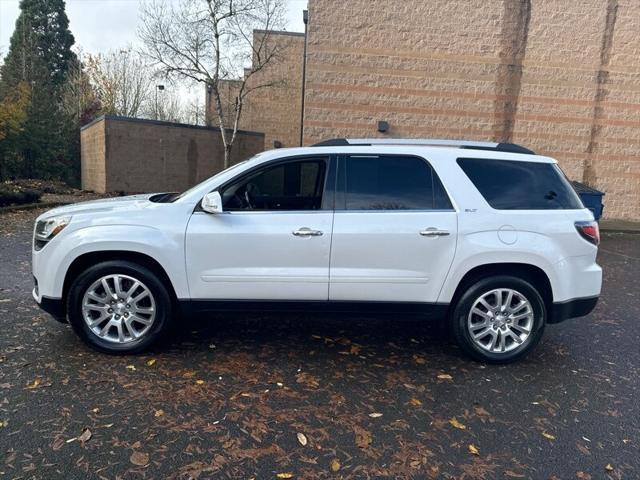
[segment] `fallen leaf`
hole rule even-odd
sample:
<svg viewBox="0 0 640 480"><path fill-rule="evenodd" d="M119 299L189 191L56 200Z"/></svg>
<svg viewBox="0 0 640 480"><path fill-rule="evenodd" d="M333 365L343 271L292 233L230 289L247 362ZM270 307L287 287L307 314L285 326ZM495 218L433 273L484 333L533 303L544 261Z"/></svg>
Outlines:
<svg viewBox="0 0 640 480"><path fill-rule="evenodd" d="M127 369L131 371L136 371L136 367L133 365L127 365L126 368Z"/></svg>
<svg viewBox="0 0 640 480"><path fill-rule="evenodd" d="M374 418L378 418L383 416L383 414L382 413L374 412L369 414L369 417Z"/></svg>
<svg viewBox="0 0 640 480"><path fill-rule="evenodd" d="M0 421L0 428L4 428L4 427L8 426L8 421Z"/></svg>
<svg viewBox="0 0 640 480"><path fill-rule="evenodd" d="M455 417L454 417L450 419L449 422L453 427L460 429L466 429L466 426L458 421Z"/></svg>
<svg viewBox="0 0 640 480"><path fill-rule="evenodd" d="M470 453L474 455L479 455L479 451L477 447L473 444L469 444L468 447L469 454Z"/></svg>
<svg viewBox="0 0 640 480"><path fill-rule="evenodd" d="M357 345L353 344L350 346L350 350L349 353L353 355L357 355L360 353L361 347Z"/></svg>
<svg viewBox="0 0 640 480"><path fill-rule="evenodd" d="M26 388L29 389L34 389L38 387L40 385L41 381L41 380L37 378L30 384L28 384Z"/></svg>
<svg viewBox="0 0 640 480"><path fill-rule="evenodd" d="M194 382L198 385L202 385L206 382L203 380L199 379Z"/></svg>
<svg viewBox="0 0 640 480"><path fill-rule="evenodd" d="M447 374L441 374L437 375L437 378L441 380L453 380L453 378L451 375Z"/></svg>
<svg viewBox="0 0 640 480"><path fill-rule="evenodd" d="M591 455L591 453L587 447L578 442L576 442L576 447L579 451L585 455Z"/></svg>
<svg viewBox="0 0 640 480"><path fill-rule="evenodd" d="M614 470L614 468L610 463L606 465L605 468L606 471L610 472Z"/></svg>
<svg viewBox="0 0 640 480"><path fill-rule="evenodd" d="M478 415L480 417L490 417L490 414L484 407L480 406L475 406L474 408L476 415Z"/></svg>
<svg viewBox="0 0 640 480"><path fill-rule="evenodd" d="M144 466L148 464L149 462L149 455L146 453L135 451L131 454L130 458L130 462L135 465L140 466Z"/></svg>
<svg viewBox="0 0 640 480"><path fill-rule="evenodd" d="M525 478L525 475L523 474L517 473L510 470L506 470L504 473L504 475L512 478Z"/></svg>
<svg viewBox="0 0 640 480"><path fill-rule="evenodd" d="M336 459L333 459L330 464L330 467L333 472L336 472L340 470L341 466L340 462Z"/></svg>
<svg viewBox="0 0 640 480"><path fill-rule="evenodd" d="M298 432L300 433L297 433L297 439L299 443L303 446L306 446L308 442L306 436L302 433Z"/></svg>
<svg viewBox="0 0 640 480"><path fill-rule="evenodd" d="M305 385L312 388L317 388L320 386L319 379L305 372L301 372L296 375L296 379L297 383Z"/></svg>
<svg viewBox="0 0 640 480"><path fill-rule="evenodd" d="M85 428L77 439L81 442L83 442L83 443L91 439L92 435L92 433L90 429L89 428Z"/></svg>
<svg viewBox="0 0 640 480"><path fill-rule="evenodd" d="M371 433L361 427L357 426L354 427L355 439L355 443L358 447L363 448L367 448L372 442L372 438Z"/></svg>
<svg viewBox="0 0 640 480"><path fill-rule="evenodd" d="M148 366L152 366L156 363L156 359L151 359L146 362L147 367Z"/></svg>
<svg viewBox="0 0 640 480"><path fill-rule="evenodd" d="M160 417L164 415L164 411L161 409L159 409L155 411L154 414L155 417Z"/></svg>
<svg viewBox="0 0 640 480"><path fill-rule="evenodd" d="M289 472L282 472L284 473L279 473L275 476L279 479L290 479L294 477L294 474Z"/></svg>
<svg viewBox="0 0 640 480"><path fill-rule="evenodd" d="M555 440L556 438L555 436L550 434L545 431L543 431L542 434L544 437L550 440Z"/></svg>
<svg viewBox="0 0 640 480"><path fill-rule="evenodd" d="M422 404L422 403L419 399L415 398L411 398L409 402L411 405L416 406L421 406Z"/></svg>

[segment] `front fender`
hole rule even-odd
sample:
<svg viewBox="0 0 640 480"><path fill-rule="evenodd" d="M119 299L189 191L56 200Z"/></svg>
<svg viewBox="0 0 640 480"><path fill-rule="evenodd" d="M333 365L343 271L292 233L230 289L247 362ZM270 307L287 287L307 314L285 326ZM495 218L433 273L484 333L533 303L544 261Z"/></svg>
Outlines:
<svg viewBox="0 0 640 480"><path fill-rule="evenodd" d="M124 251L144 254L156 260L163 268L167 274L178 298L185 298L189 296L185 271L183 236L168 234L159 229L147 226L117 225L106 225L104 226L89 226L70 232L62 238L56 238L39 252L34 252L34 274L38 280L40 295L52 298L61 298L63 291L63 281L72 263L82 255L95 252Z"/></svg>

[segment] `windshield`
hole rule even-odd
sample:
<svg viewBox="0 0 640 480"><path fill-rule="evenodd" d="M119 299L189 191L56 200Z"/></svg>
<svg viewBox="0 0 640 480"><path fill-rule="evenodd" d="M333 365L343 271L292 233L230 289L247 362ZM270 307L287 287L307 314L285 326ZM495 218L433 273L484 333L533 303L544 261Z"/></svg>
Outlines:
<svg viewBox="0 0 640 480"><path fill-rule="evenodd" d="M161 200L166 203L173 202L187 195L193 191L199 188L202 184L218 177L223 174L227 173L235 169L244 164L250 160L257 157L252 157L251 159L245 160L233 165L211 177L210 177L199 183L187 190L181 193L173 193L166 197Z"/></svg>

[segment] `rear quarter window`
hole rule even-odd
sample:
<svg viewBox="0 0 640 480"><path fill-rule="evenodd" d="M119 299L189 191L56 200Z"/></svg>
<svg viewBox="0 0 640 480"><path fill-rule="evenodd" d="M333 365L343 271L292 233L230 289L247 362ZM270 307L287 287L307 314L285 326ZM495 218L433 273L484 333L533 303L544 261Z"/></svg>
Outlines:
<svg viewBox="0 0 640 480"><path fill-rule="evenodd" d="M542 210L565 209L580 209L584 208L579 198L561 170L556 164L518 161L470 158L457 158L458 164L492 208L504 210Z"/></svg>

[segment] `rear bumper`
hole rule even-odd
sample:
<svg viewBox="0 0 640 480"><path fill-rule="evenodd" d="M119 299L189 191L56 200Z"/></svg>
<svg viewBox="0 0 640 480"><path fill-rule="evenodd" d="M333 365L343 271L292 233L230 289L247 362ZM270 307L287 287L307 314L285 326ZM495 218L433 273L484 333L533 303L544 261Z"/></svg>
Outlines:
<svg viewBox="0 0 640 480"><path fill-rule="evenodd" d="M597 296L574 299L562 302L553 303L547 324L554 324L562 322L568 319L586 316L593 311L597 303L599 297Z"/></svg>

